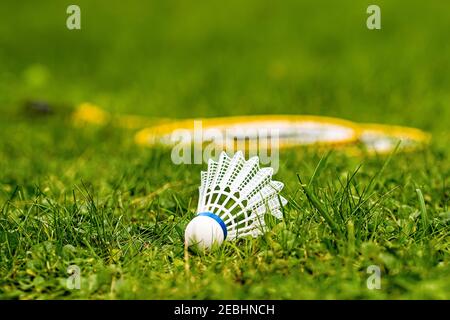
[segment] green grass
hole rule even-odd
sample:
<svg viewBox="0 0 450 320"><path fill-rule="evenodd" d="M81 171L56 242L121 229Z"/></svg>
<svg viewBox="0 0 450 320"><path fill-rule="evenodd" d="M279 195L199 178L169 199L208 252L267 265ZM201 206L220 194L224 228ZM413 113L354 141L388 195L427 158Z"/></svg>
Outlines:
<svg viewBox="0 0 450 320"><path fill-rule="evenodd" d="M0 297L6 299L88 298L93 299L151 298L306 299L397 299L450 299L450 185L450 107L450 45L447 40L450 22L447 4L443 1L377 1L382 11L382 31L368 31L365 25L367 1L286 1L281 4L271 1L157 1L145 6L132 0L124 4L101 5L92 1L78 1L82 11L82 31L67 31L65 23L67 3L38 5L30 1L0 3L1 23L8 27L0 29L0 184ZM110 127L74 127L63 114L46 117L25 117L22 113L23 100L45 100L61 108L89 100L112 112L180 118L198 116L279 113L336 116L359 122L374 122L414 126L434 134L431 147L414 153L368 158L301 148L281 152L280 168L275 178L285 183L283 194L289 201L283 222L271 221L271 229L264 237L228 242L214 253L184 255L183 229L195 213L200 172L204 165L172 165L169 150L143 149L133 144L133 132ZM368 290L366 284L370 264L381 267L381 290ZM81 268L81 290L69 290L66 284L70 264Z"/></svg>

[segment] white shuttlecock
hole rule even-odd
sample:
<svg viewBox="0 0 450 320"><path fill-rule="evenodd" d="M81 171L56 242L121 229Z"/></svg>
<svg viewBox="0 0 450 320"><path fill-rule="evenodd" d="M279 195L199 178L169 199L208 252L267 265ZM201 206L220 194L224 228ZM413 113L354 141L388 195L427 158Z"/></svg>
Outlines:
<svg viewBox="0 0 450 320"><path fill-rule="evenodd" d="M242 153L238 151L231 159L226 153L222 151L217 162L209 159L207 172L201 172L201 184L199 190L199 197L197 215L187 226L185 232L185 241L188 246L196 245L201 249L210 248L215 244L220 245L225 239L231 240L250 235L255 237L265 232L264 214L269 213L279 219L282 219L281 207L286 204L287 200L278 195L284 186L282 182L272 181L273 168L259 168L259 157L253 157L246 162Z"/></svg>

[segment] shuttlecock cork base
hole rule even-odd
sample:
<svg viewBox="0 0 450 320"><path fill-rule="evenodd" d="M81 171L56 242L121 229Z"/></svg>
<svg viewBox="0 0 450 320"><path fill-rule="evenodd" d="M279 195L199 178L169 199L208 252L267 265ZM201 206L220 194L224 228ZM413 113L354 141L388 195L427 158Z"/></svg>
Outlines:
<svg viewBox="0 0 450 320"><path fill-rule="evenodd" d="M211 159L208 163L208 170L201 173L201 184L199 190L199 198L197 215L187 226L185 232L185 241L188 246L196 245L199 249L209 249L215 245L219 245L226 240L231 240L250 235L255 237L263 233L266 229L264 217L268 212L281 220L282 214L281 208L288 202L278 194L283 187L283 183L272 180L273 168L259 168L259 160L257 156L245 161L242 153L238 152L231 158L223 151L216 162Z"/></svg>
<svg viewBox="0 0 450 320"><path fill-rule="evenodd" d="M185 232L185 237L189 246L196 245L201 249L210 248L214 245L219 245L226 239L227 233L226 225L220 217L212 213L206 212L197 215L188 225Z"/></svg>

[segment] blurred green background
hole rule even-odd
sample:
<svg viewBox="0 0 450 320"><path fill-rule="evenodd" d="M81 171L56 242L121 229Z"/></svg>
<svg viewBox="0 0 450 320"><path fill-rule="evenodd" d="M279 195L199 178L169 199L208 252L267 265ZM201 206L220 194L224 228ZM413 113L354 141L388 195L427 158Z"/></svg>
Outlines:
<svg viewBox="0 0 450 320"><path fill-rule="evenodd" d="M72 104L90 100L109 110L155 116L181 117L276 113L303 114L318 114L338 116L357 121L391 123L416 126L429 130L443 130L448 127L450 92L450 45L448 37L450 31L449 4L445 1L375 1L381 7L382 30L368 30L366 26L366 7L374 1L248 1L129 1L125 2L77 1L81 9L82 29L74 31L66 29L66 7L73 2L61 1L3 1L0 5L1 18L0 41L0 108L12 108L23 99L38 99Z"/></svg>
<svg viewBox="0 0 450 320"><path fill-rule="evenodd" d="M255 298L449 298L449 224L450 128L450 3L443 0L415 1L321 1L216 0L200 1L24 1L0 1L0 213L0 298ZM190 256L190 273L185 273L182 230L194 213L200 166L174 166L167 151L137 148L133 143L133 132L109 127L75 127L64 117L23 117L24 101L46 101L52 106L68 109L87 100L111 112L175 118L277 113L337 116L359 122L374 122L417 127L433 133L432 147L422 152L397 155L382 173L385 158L364 159L336 154L317 182L317 196L331 208L348 194L338 184L363 164L354 186L363 189L381 172L373 193L383 199L382 203L354 216L356 237L350 246L346 238L335 237L299 189L296 173L310 178L322 154L309 150L292 150L280 155L280 170L275 179L285 182L284 194L291 202L284 221L265 237L226 246L218 255ZM67 265L77 263L90 284L78 292L66 289ZM366 290L366 266L373 264L382 266L383 291ZM66 8L75 2L81 9L81 30L66 29ZM366 29L367 8L371 3L381 6L381 30ZM420 218L416 188L423 191L431 227L424 230ZM346 211L340 207L336 212L352 213L350 204Z"/></svg>

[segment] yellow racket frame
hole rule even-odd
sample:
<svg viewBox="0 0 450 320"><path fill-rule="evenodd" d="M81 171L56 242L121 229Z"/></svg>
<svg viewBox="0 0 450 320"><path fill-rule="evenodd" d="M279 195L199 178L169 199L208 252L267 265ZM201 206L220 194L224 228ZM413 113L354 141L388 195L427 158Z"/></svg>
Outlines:
<svg viewBox="0 0 450 320"><path fill-rule="evenodd" d="M180 120L166 118L146 117L131 115L114 115L91 103L86 102L77 106L72 116L72 120L75 125L89 124L102 126L107 125L112 125L119 128L139 130L133 138L137 144L142 146L169 145L161 143L159 138L168 135L178 129L194 130L194 121L202 121L202 129L219 128L226 130L227 126L235 126L241 123L246 124L266 122L283 122L295 124L301 122L315 122L321 124L337 125L352 130L352 134L348 138L332 141L320 141L309 143L283 141L280 137L278 148L282 149L300 146L333 147L346 147L347 153L355 155L363 153L368 154L389 154L395 147L385 150L376 150L362 140L364 134L370 133L379 135L381 139L385 138L398 140L405 139L415 142L411 145L400 145L399 150L403 152L415 151L429 144L431 140L431 135L419 129L400 126L369 123L358 124L347 120L331 117L308 115L262 115L207 118L195 118Z"/></svg>
<svg viewBox="0 0 450 320"><path fill-rule="evenodd" d="M363 135L368 133L372 133L381 137L395 139L399 140L403 139L407 139L416 142L414 146L409 146L400 144L399 149L402 151L414 151L418 149L422 148L430 143L431 139L431 134L428 133L416 128L393 125L389 125L369 123L360 124L360 136L359 140L361 144L365 145L365 143L361 140ZM396 148L393 145L392 149L386 150L371 150L369 146L366 152L380 154L386 154L391 152Z"/></svg>
<svg viewBox="0 0 450 320"><path fill-rule="evenodd" d="M314 145L340 146L356 142L359 135L359 126L350 121L346 120L329 117L306 115L256 115L252 116L238 116L226 117L190 119L167 123L143 129L136 133L135 137L135 141L138 145L147 146L152 146L161 144L158 138L168 135L178 129L194 130L194 121L202 121L202 128L204 129L239 125L239 123L246 124L266 122L285 122L294 124L304 122L316 122L322 124L338 125L352 131L348 138L332 141L320 141L309 144L305 144L292 142L283 142L282 137L280 140L279 148L288 148L303 145L307 146Z"/></svg>

